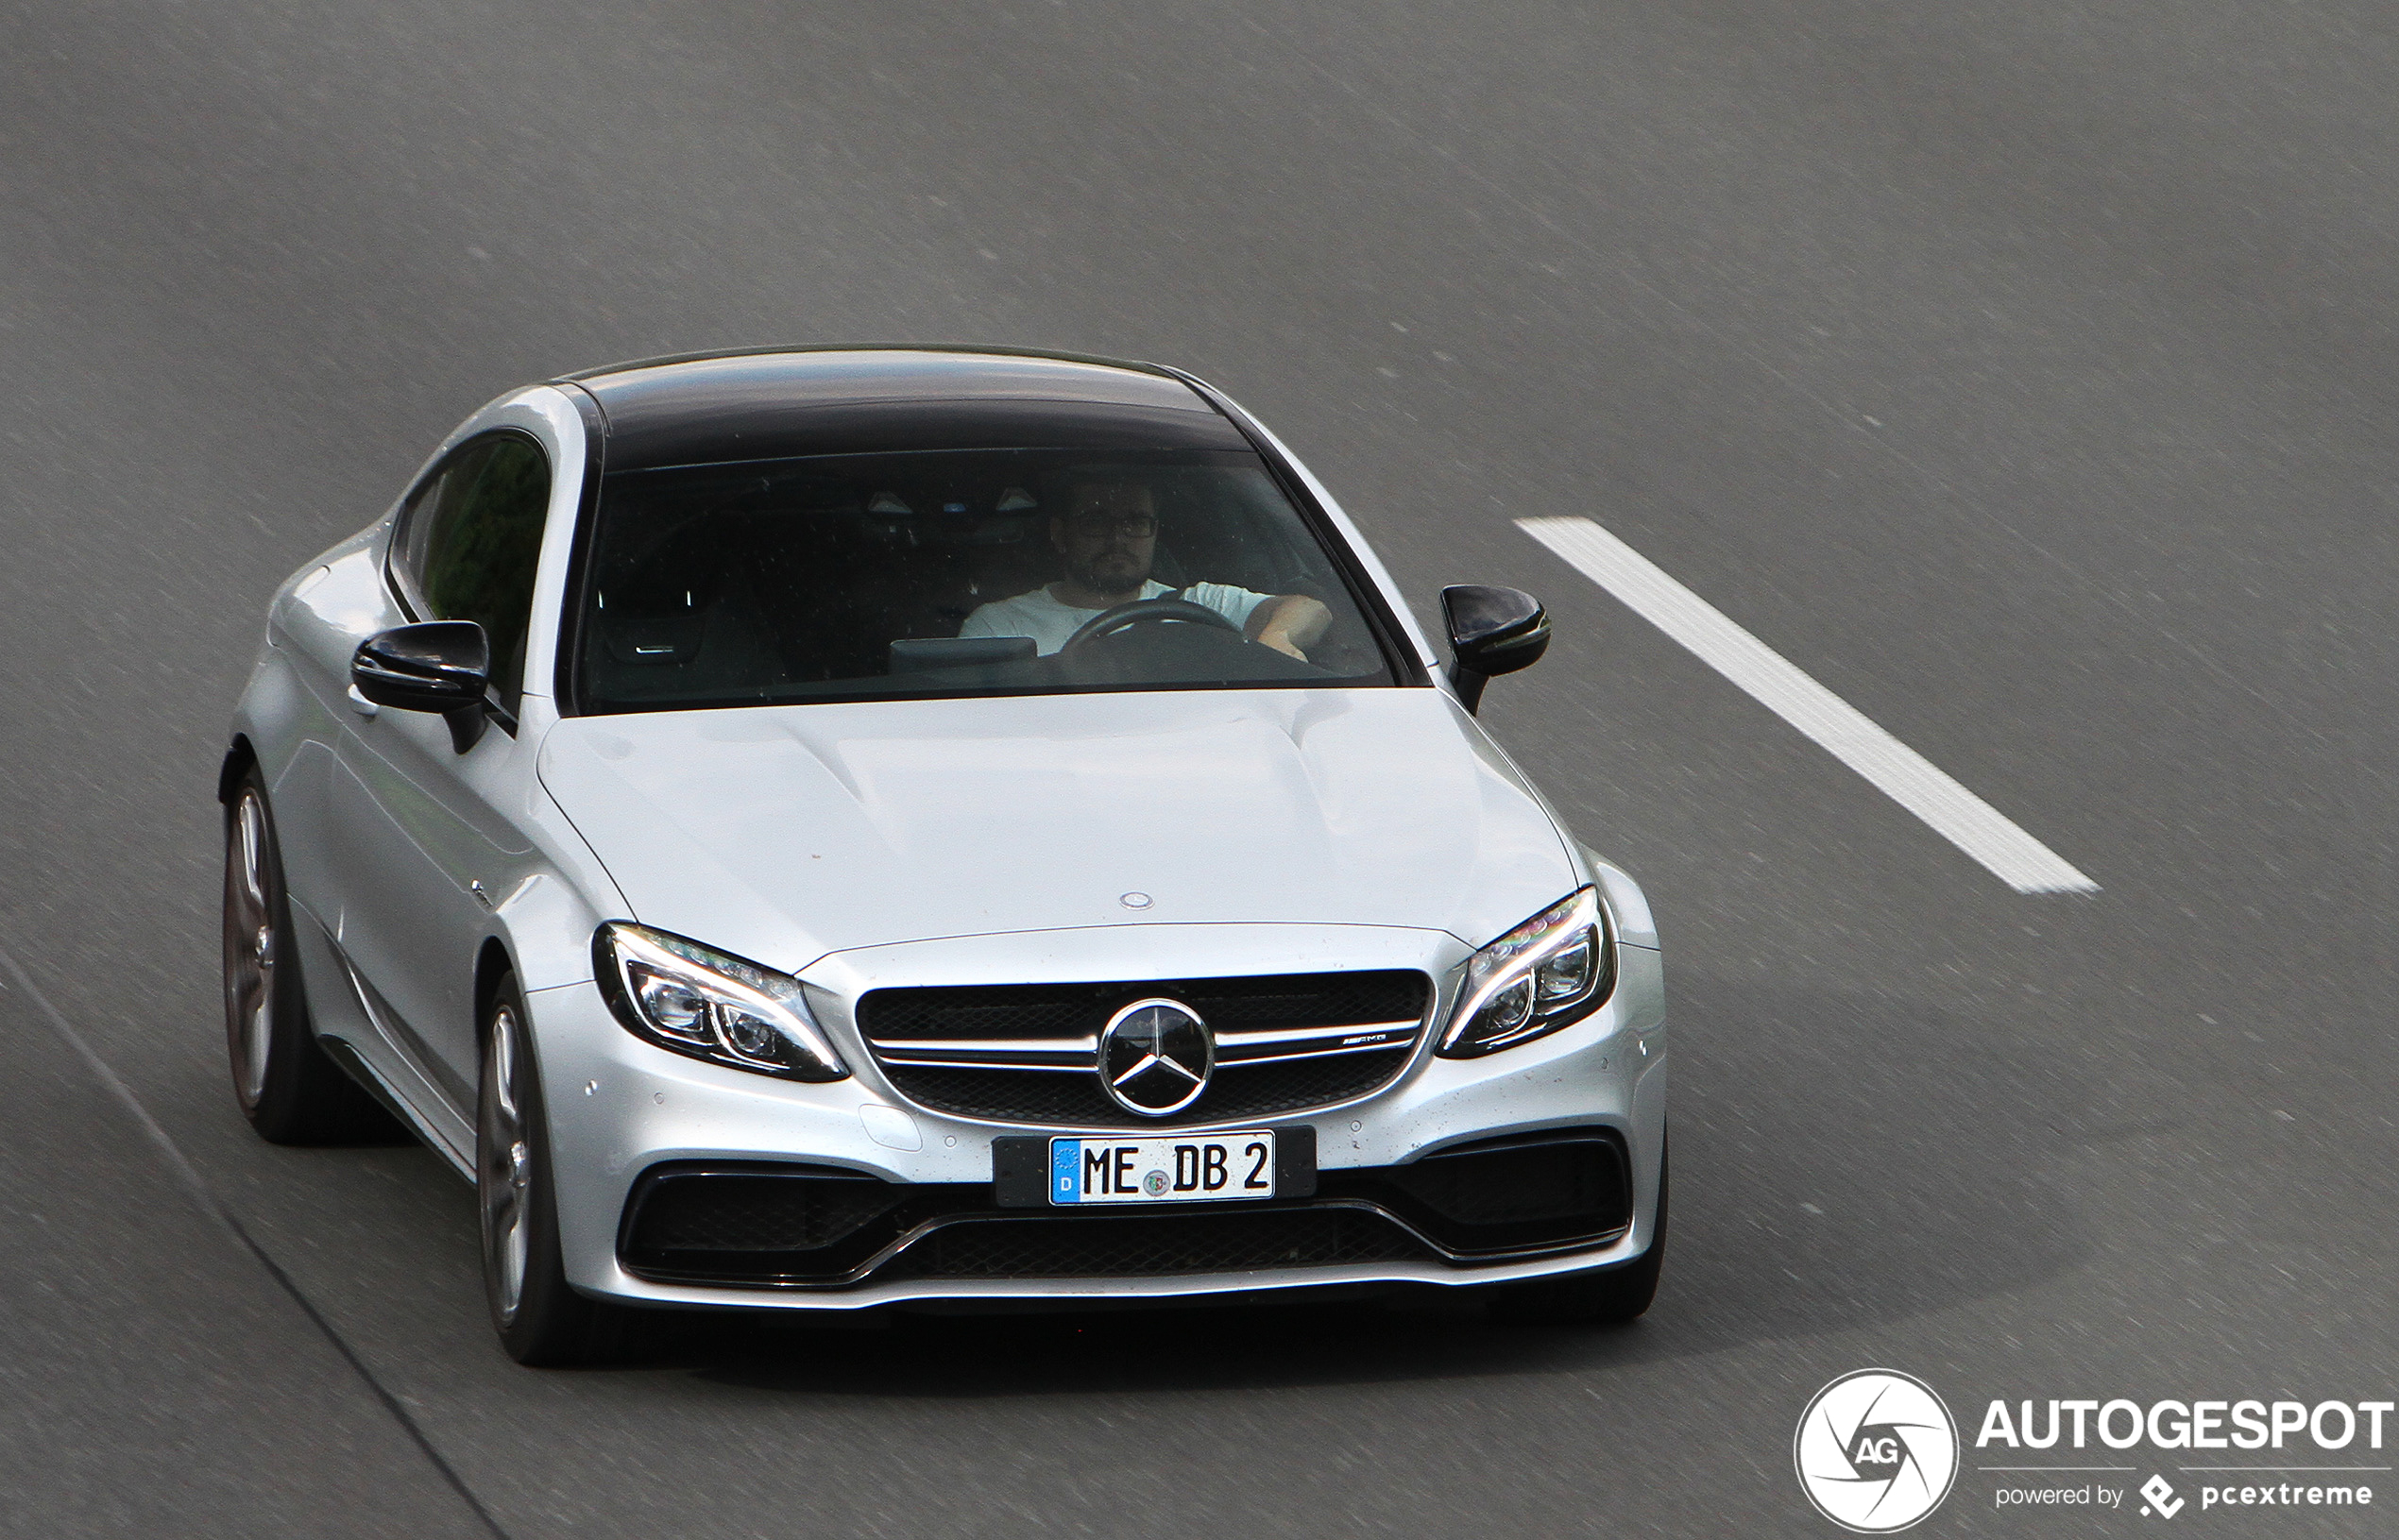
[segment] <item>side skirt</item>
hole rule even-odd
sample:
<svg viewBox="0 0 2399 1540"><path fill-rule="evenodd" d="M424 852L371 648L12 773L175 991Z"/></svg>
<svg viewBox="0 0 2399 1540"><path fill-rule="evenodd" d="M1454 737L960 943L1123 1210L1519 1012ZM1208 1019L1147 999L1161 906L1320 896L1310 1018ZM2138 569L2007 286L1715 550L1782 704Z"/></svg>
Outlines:
<svg viewBox="0 0 2399 1540"><path fill-rule="evenodd" d="M463 1158L414 1108L393 1092L349 1041L338 1037L319 1036L317 1041L330 1058L416 1136L461 1178L472 1184L475 1179L471 1158Z"/></svg>
<svg viewBox="0 0 2399 1540"><path fill-rule="evenodd" d="M371 988L359 977L323 921L295 903L294 909L303 955L302 978L310 992L310 1021L318 1043L335 1062L463 1179L473 1182L473 1123L451 1104L398 1037ZM335 973L349 985L345 995L336 985L329 996L318 982Z"/></svg>

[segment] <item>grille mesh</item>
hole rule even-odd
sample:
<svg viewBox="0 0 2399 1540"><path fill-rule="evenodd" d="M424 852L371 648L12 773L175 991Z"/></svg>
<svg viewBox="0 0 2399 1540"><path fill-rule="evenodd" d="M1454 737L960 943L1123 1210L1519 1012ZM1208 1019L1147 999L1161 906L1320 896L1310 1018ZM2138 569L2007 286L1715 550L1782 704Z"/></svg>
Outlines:
<svg viewBox="0 0 2399 1540"><path fill-rule="evenodd" d="M1146 1277L1420 1259L1431 1255L1402 1229L1377 1215L1354 1210L1326 1209L1162 1218L1001 1219L959 1223L935 1231L905 1250L885 1272L932 1278Z"/></svg>
<svg viewBox="0 0 2399 1540"><path fill-rule="evenodd" d="M859 1026L870 1040L943 1039L1090 1040L1117 1007L1150 995L1181 1000L1217 1031L1365 1024L1421 1020L1427 1008L1431 981L1420 972L1392 970L1245 978L1097 984L892 989L870 991L859 1003ZM1193 1106L1168 1118L1149 1119L1127 1112L1105 1095L1091 1072L995 1070L883 1063L884 1072L900 1094L930 1109L1003 1122L1089 1127L1168 1126L1278 1115L1353 1099L1387 1085L1407 1064L1413 1042L1376 1052L1250 1064L1221 1064L1209 1089Z"/></svg>
<svg viewBox="0 0 2399 1540"><path fill-rule="evenodd" d="M1220 1067L1208 1089L1191 1108L1162 1119L1131 1115L1107 1097L1090 1072L1030 1072L886 1065L884 1071L900 1093L925 1107L972 1117L1028 1124L1097 1127L1174 1126L1232 1119L1268 1117L1353 1099L1379 1088L1403 1069L1412 1049L1403 1046L1379 1052L1248 1066Z"/></svg>
<svg viewBox="0 0 2399 1540"><path fill-rule="evenodd" d="M1421 972L1392 970L1241 978L1086 984L887 989L869 991L859 1002L859 1021L868 1038L1085 1038L1095 1036L1116 1007L1141 997L1161 996L1183 1002L1217 1031L1416 1020L1423 1014L1429 982Z"/></svg>

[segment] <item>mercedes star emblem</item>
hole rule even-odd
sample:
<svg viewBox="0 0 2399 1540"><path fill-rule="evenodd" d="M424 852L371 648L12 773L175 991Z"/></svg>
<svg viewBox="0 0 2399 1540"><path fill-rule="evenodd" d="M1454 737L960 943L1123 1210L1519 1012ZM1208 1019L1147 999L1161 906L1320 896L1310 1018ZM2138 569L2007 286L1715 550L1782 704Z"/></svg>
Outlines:
<svg viewBox="0 0 2399 1540"><path fill-rule="evenodd" d="M1141 1117L1164 1117L1187 1108L1205 1091L1214 1067L1215 1036L1194 1010L1176 1001L1154 997L1129 1004L1112 1015L1098 1040L1097 1071L1103 1090L1117 1105Z"/></svg>

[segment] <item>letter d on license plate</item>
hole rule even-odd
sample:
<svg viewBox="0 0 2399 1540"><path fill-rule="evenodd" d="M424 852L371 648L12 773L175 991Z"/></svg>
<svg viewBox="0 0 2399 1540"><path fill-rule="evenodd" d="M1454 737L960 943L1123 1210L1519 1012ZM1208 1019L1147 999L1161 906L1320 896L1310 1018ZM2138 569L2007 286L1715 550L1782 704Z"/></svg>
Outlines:
<svg viewBox="0 0 2399 1540"><path fill-rule="evenodd" d="M1260 1131L1180 1137L1052 1138L1048 1199L1051 1204L1191 1202L1275 1196L1275 1132Z"/></svg>

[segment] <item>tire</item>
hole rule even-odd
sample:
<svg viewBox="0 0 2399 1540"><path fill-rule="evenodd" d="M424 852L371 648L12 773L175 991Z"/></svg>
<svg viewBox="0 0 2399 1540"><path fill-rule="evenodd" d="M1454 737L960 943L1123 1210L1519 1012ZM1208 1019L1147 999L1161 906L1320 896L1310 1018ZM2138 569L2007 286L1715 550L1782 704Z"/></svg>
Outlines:
<svg viewBox="0 0 2399 1540"><path fill-rule="evenodd" d="M1668 1167L1662 1151L1656 1217L1651 1243L1644 1254L1632 1261L1601 1271L1521 1283L1491 1286L1486 1306L1492 1320L1514 1325L1623 1325L1637 1319L1650 1308L1657 1291L1666 1250L1668 1221Z"/></svg>
<svg viewBox="0 0 2399 1540"><path fill-rule="evenodd" d="M485 1297L502 1349L522 1365L561 1367L607 1362L621 1351L626 1312L586 1298L568 1283L563 1265L544 1100L522 995L513 975L502 976L485 1013L478 1103L476 1180Z"/></svg>
<svg viewBox="0 0 2399 1540"><path fill-rule="evenodd" d="M252 766L242 777L225 809L226 845L222 933L228 1046L237 1103L257 1133L272 1143L298 1145L400 1142L408 1133L326 1055L310 1024L276 830L260 772Z"/></svg>

